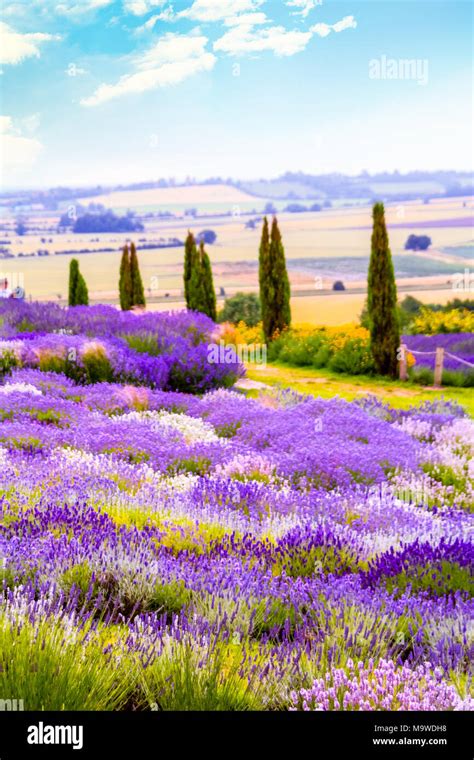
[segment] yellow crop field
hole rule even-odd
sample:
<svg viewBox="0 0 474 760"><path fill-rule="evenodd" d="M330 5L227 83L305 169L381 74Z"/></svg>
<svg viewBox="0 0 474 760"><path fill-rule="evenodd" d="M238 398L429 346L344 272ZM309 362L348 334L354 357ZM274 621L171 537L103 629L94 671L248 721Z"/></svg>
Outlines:
<svg viewBox="0 0 474 760"><path fill-rule="evenodd" d="M194 185L118 191L102 194L93 198L94 203L98 203L110 208L130 208L142 206L161 205L196 205L215 204L219 205L228 204L250 203L256 205L256 198L230 185L215 184L213 185ZM89 202L90 198L79 199L79 202L85 205Z"/></svg>

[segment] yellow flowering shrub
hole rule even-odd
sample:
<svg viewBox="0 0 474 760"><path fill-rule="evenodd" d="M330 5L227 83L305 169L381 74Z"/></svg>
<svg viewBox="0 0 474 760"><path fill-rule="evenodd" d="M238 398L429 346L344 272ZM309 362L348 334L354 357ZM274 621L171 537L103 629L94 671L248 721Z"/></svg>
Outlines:
<svg viewBox="0 0 474 760"><path fill-rule="evenodd" d="M411 331L416 334L423 334L430 335L440 333L457 333L474 332L474 313L466 309L453 309L447 312L433 311L426 307L422 307L419 314L414 319L411 326Z"/></svg>

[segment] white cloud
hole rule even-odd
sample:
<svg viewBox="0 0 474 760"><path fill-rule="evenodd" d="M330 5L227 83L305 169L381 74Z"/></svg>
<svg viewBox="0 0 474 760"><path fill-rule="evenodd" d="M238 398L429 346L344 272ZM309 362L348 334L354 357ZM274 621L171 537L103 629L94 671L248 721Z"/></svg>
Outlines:
<svg viewBox="0 0 474 760"><path fill-rule="evenodd" d="M135 59L135 69L133 73L124 75L114 84L101 84L91 96L82 100L81 104L85 106L94 106L124 95L143 92L153 89L177 84L189 77L199 72L212 70L217 58L205 50L208 41L207 37L194 35L183 35L168 33L161 38L157 43L139 58Z"/></svg>
<svg viewBox="0 0 474 760"><path fill-rule="evenodd" d="M254 13L246 13L226 18L224 22L225 26L236 26L238 25L253 26L262 24L267 23L268 20L265 13L261 12L256 12Z"/></svg>
<svg viewBox="0 0 474 760"><path fill-rule="evenodd" d="M44 42L61 39L61 36L39 33L32 33L22 34L17 32L11 27L4 22L0 22L0 64L16 64L29 57L40 57L40 45Z"/></svg>
<svg viewBox="0 0 474 760"><path fill-rule="evenodd" d="M155 8L161 6L165 4L166 0L124 0L123 6L126 13L130 13L137 16L145 15L146 14Z"/></svg>
<svg viewBox="0 0 474 760"><path fill-rule="evenodd" d="M239 25L226 32L222 37L215 41L213 47L214 51L221 51L236 56L266 51L272 51L279 56L291 56L304 50L312 36L312 32L293 31L287 30L282 26L276 26L265 29L254 29L250 26L244 25Z"/></svg>
<svg viewBox="0 0 474 760"><path fill-rule="evenodd" d="M12 2L3 5L2 10L3 17L23 17L38 12L43 16L52 15L67 15L71 17L76 18L88 13L99 10L112 4L115 0L29 0L27 2L23 1L22 3Z"/></svg>
<svg viewBox="0 0 474 760"><path fill-rule="evenodd" d="M195 20L206 22L221 21L240 13L245 12L251 12L257 9L266 0L194 0L193 4L187 9L176 15L181 18L185 17Z"/></svg>
<svg viewBox="0 0 474 760"><path fill-rule="evenodd" d="M322 0L286 0L286 5L289 7L294 7L302 10L293 11L292 15L299 15L306 18L311 11L317 6L322 4Z"/></svg>
<svg viewBox="0 0 474 760"><path fill-rule="evenodd" d="M112 4L113 0L63 0L55 4L54 10L57 14L64 15L81 15L93 11L99 10ZM44 0L40 0L40 4L45 4Z"/></svg>
<svg viewBox="0 0 474 760"><path fill-rule="evenodd" d="M34 163L42 149L42 144L35 138L27 137L23 137L18 129L14 128L12 118L8 116L0 116L0 163L3 169L28 168Z"/></svg>
<svg viewBox="0 0 474 760"><path fill-rule="evenodd" d="M155 14L148 19L145 23L137 27L133 30L133 34L137 36L152 31L156 23L162 16L162 14Z"/></svg>
<svg viewBox="0 0 474 760"><path fill-rule="evenodd" d="M329 35L333 31L337 33L346 29L353 28L355 29L357 27L357 23L353 16L346 16L341 20L332 25L330 25L323 23L319 23L309 28L312 29L310 30L321 37L325 37Z"/></svg>

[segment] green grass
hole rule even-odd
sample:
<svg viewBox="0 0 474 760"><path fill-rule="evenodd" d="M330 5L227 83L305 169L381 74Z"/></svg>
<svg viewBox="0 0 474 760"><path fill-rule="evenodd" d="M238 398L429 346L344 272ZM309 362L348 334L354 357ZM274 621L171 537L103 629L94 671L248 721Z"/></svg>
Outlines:
<svg viewBox="0 0 474 760"><path fill-rule="evenodd" d="M470 416L474 416L474 395L471 388L444 387L440 389L429 388L408 382L392 381L387 379L362 376L350 376L332 372L326 368L318 369L312 367L296 368L277 362L265 366L247 365L247 378L271 385L281 385L299 392L324 398L339 396L350 401L368 394L375 394L395 408L406 408L428 400L432 401L443 397L447 400L456 401L464 407Z"/></svg>

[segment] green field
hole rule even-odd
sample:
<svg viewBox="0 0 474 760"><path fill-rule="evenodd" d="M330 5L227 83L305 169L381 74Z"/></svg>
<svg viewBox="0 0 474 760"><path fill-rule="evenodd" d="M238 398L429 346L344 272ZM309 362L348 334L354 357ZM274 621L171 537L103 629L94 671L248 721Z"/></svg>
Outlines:
<svg viewBox="0 0 474 760"><path fill-rule="evenodd" d="M289 367L280 363L272 363L265 367L253 365L247 366L247 377L252 380L262 382L271 386L282 386L302 393L324 398L340 397L350 401L370 394L374 394L393 407L405 409L413 405L442 398L456 402L463 406L470 416L474 417L474 394L471 388L459 388L447 387L440 389L420 386L409 383L362 376L346 376L323 369Z"/></svg>

